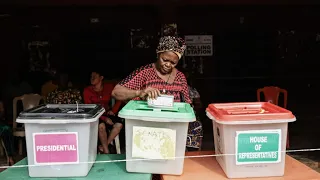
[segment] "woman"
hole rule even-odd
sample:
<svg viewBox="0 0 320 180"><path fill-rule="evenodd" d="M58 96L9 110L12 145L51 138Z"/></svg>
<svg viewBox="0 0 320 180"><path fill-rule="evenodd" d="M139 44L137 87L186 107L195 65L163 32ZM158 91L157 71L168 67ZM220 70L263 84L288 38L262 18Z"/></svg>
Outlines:
<svg viewBox="0 0 320 180"><path fill-rule="evenodd" d="M111 92L115 85L111 84L103 83L104 76L98 71L94 71L91 75L91 86L84 89L84 104L100 104L105 108L106 112L100 119L99 126L99 130L98 132L101 145L98 150L102 153L109 154L109 145L120 132L123 126L123 120L115 115L120 107L122 102L116 101L115 105L111 108L110 106L111 102ZM111 131L108 138L107 132L111 127Z"/></svg>
<svg viewBox="0 0 320 180"><path fill-rule="evenodd" d="M157 55L157 60L155 63L149 64L140 68L136 70L118 84L113 90L112 94L117 100L144 99L147 97L155 99L161 94L174 95L174 102L182 102L191 103L191 100L189 96L189 91L186 79L183 73L177 70L176 67L186 48L186 46L183 40L179 38L171 36L165 36L160 39L159 44L156 51Z"/></svg>
<svg viewBox="0 0 320 180"><path fill-rule="evenodd" d="M46 99L46 103L51 104L73 104L82 103L82 99L80 91L69 86L71 84L68 77L68 74L64 73L61 73L59 76L59 80L57 89L49 93Z"/></svg>
<svg viewBox="0 0 320 180"><path fill-rule="evenodd" d="M14 164L13 155L14 150L13 147L13 137L11 128L4 123L5 119L4 118L4 107L2 102L0 101L0 148L4 148L2 146L2 142L6 151L7 157L7 162L9 166L10 166ZM1 143L1 139L2 141Z"/></svg>

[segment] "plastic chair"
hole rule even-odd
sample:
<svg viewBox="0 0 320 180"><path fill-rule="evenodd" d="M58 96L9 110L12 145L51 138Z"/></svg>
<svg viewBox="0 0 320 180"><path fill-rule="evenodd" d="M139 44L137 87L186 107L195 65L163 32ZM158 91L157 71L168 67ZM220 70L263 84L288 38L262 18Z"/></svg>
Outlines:
<svg viewBox="0 0 320 180"><path fill-rule="evenodd" d="M19 151L19 155L22 155L23 147L23 143L22 138L26 137L25 136L25 131L23 127L18 129L16 121L17 115L17 102L21 100L22 101L23 109L23 110L27 110L34 107L39 105L40 101L43 100L43 97L37 94L26 94L24 95L19 97L15 97L13 100L13 136L15 137L19 137L19 148L18 146Z"/></svg>
<svg viewBox="0 0 320 180"><path fill-rule="evenodd" d="M115 146L116 146L116 150L117 154L121 154L121 150L120 145L119 135L117 135L114 140ZM113 107L115 103L115 99L113 97L111 100L112 102L111 103L112 107ZM118 111L118 110L119 109L115 110ZM113 144L113 142L110 143Z"/></svg>
<svg viewBox="0 0 320 180"><path fill-rule="evenodd" d="M257 90L257 98L260 103L261 99L261 93L263 93L265 98L265 101L273 104L278 105L279 99L280 94L283 93L284 97L284 108L287 108L287 97L288 95L287 90L279 88L279 87L272 86L268 86L268 87L261 88ZM287 139L287 148L289 148L289 132L288 130Z"/></svg>
<svg viewBox="0 0 320 180"><path fill-rule="evenodd" d="M265 87L257 90L257 98L259 102L261 101L260 98L260 96L262 92L264 93L265 101L272 103L278 106L279 98L280 93L283 93L284 97L284 108L287 108L287 94L288 94L286 90L284 89L278 88L280 87L268 86L270 87Z"/></svg>

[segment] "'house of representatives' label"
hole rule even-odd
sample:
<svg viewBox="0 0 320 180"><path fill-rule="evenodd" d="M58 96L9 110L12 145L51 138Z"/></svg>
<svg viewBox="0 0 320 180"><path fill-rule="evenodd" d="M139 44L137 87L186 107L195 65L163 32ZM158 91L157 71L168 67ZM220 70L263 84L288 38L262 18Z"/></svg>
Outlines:
<svg viewBox="0 0 320 180"><path fill-rule="evenodd" d="M258 131L241 131L237 132L236 141L236 165L246 164L269 163L276 163L281 162L281 130L260 130Z"/></svg>

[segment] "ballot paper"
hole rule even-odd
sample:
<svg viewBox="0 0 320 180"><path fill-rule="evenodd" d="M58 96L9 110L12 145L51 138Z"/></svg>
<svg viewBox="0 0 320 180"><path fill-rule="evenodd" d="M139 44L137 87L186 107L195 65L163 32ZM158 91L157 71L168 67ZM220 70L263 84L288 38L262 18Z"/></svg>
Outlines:
<svg viewBox="0 0 320 180"><path fill-rule="evenodd" d="M168 95L161 95L159 96L155 99L148 98L148 105L151 107L156 107L160 108L162 107L169 108L167 107L172 108L173 106L174 100L174 96Z"/></svg>

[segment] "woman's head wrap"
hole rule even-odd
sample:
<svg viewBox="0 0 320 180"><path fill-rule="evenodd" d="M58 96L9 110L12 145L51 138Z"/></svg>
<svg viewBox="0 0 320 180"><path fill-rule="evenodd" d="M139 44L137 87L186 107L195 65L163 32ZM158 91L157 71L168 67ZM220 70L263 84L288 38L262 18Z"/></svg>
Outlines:
<svg viewBox="0 0 320 180"><path fill-rule="evenodd" d="M184 52L186 48L186 45L183 39L178 37L170 36L165 36L160 38L159 44L156 50L157 53L163 53L161 52L171 51L175 53L179 58L180 59L183 55Z"/></svg>

